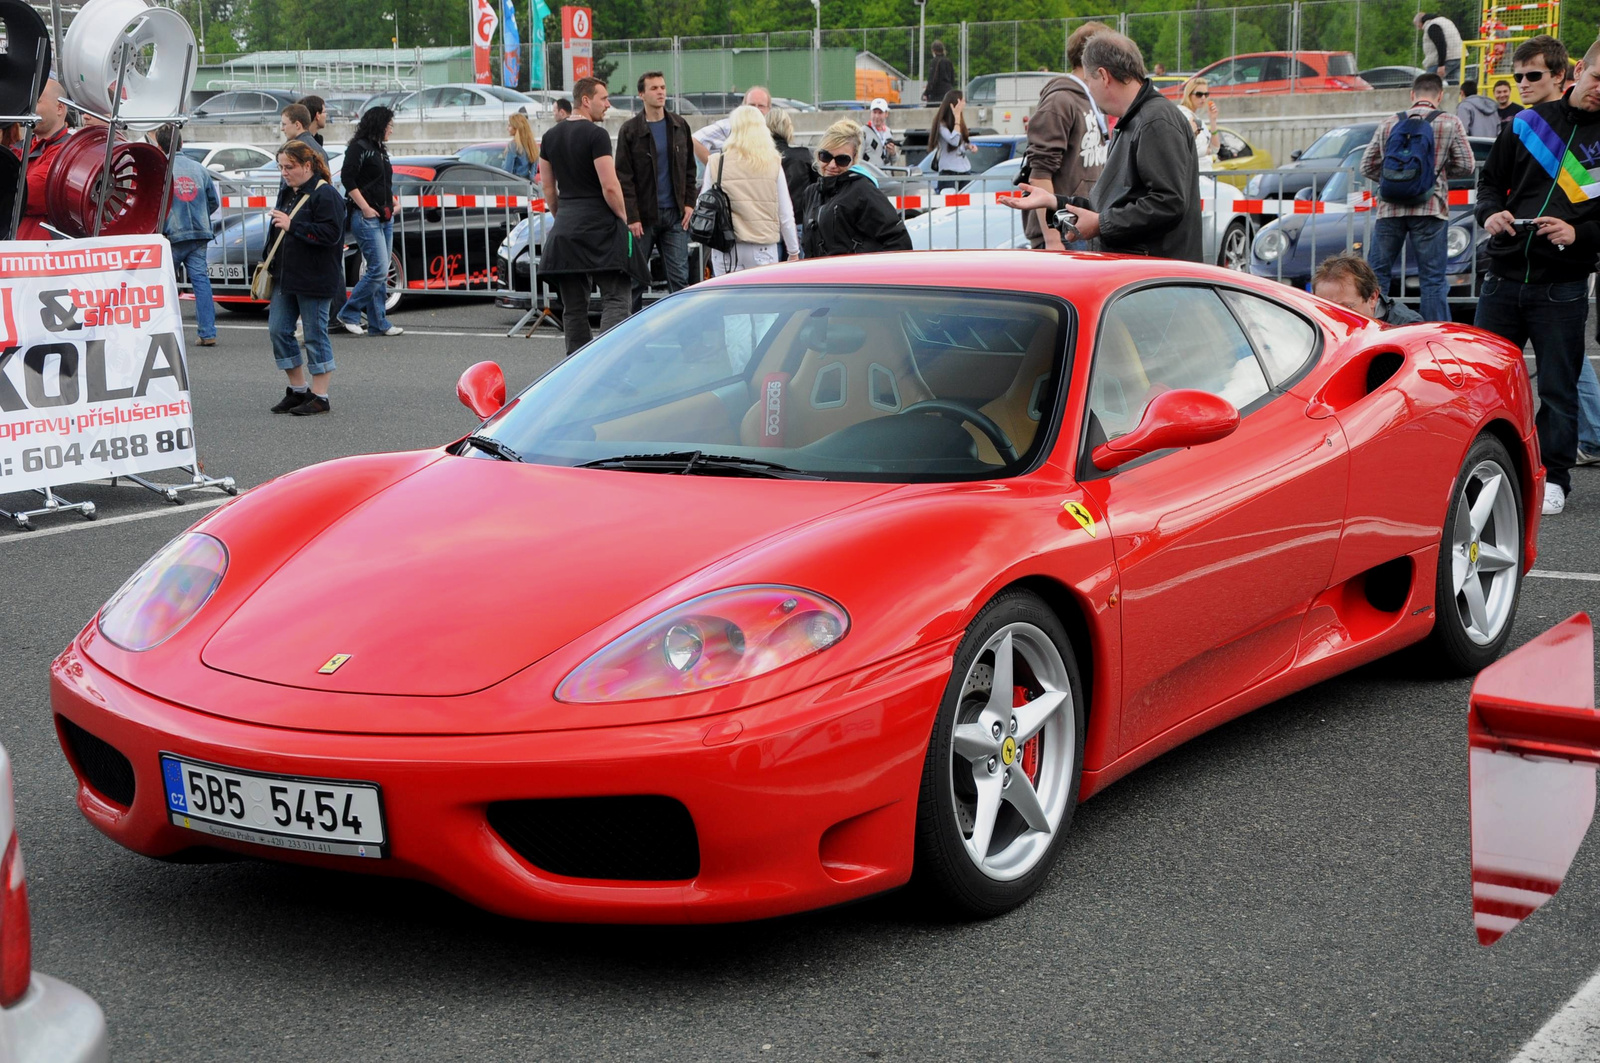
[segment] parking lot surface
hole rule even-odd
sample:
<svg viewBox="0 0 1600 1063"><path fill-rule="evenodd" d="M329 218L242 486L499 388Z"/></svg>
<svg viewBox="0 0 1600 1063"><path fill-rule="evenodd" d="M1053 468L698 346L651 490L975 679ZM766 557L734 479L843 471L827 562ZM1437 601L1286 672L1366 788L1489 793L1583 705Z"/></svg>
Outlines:
<svg viewBox="0 0 1600 1063"><path fill-rule="evenodd" d="M251 861L198 865L155 862L117 847L82 820L48 712L47 664L96 609L156 548L198 516L133 486L85 485L62 494L97 501L102 519L50 518L33 534L0 527L0 667L10 679L0 738L14 757L19 828L28 859L36 968L75 982L105 1007L116 1060L671 1058L680 1059L1507 1059L1600 968L1600 859L1587 844L1555 900L1490 950L1475 943L1470 906L1465 714L1469 684L1417 675L1405 657L1382 661L1256 711L1161 757L1082 806L1050 881L1024 908L986 923L941 923L902 892L841 909L735 927L660 928L533 925L491 917L427 885ZM266 410L283 393L261 318L224 314L217 348L189 347L197 436L208 472L250 485L343 454L433 446L461 435L476 421L454 398L456 376L480 359L500 361L514 392L560 360L560 336L502 337L517 315L479 303L439 302L395 314L408 333L393 340L337 336L332 415L274 418ZM1600 613L1600 469L1578 469L1566 514L1544 520L1537 577L1526 581L1513 641L1520 644L1579 609ZM449 513L422 510L413 519L445 528Z"/></svg>

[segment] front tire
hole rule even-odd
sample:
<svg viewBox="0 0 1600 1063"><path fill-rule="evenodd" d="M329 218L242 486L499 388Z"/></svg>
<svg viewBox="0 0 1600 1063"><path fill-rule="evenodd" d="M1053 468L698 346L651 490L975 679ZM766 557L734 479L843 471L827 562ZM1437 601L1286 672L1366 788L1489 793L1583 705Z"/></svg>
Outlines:
<svg viewBox="0 0 1600 1063"><path fill-rule="evenodd" d="M1230 270L1248 272L1249 264L1250 232L1249 222L1242 217L1233 221L1226 229L1220 242L1217 265Z"/></svg>
<svg viewBox="0 0 1600 1063"><path fill-rule="evenodd" d="M1457 479L1441 536L1436 582L1435 625L1427 648L1440 668L1457 675L1473 675L1498 658L1508 640L1520 595L1525 519L1517 469L1504 445L1492 436L1480 436L1470 448Z"/></svg>
<svg viewBox="0 0 1600 1063"><path fill-rule="evenodd" d="M1008 591L995 598L979 613L959 647L928 746L919 798L915 856L916 878L941 908L963 917L986 918L1001 914L1025 902L1042 884L1068 830L1078 800L1084 737L1084 709L1081 681L1073 649L1058 618L1040 598L1027 591Z"/></svg>

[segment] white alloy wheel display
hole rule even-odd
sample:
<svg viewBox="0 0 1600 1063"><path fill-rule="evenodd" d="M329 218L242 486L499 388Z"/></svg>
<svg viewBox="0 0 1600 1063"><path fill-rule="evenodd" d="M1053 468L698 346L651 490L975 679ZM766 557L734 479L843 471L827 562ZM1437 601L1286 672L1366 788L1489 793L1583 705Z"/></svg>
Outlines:
<svg viewBox="0 0 1600 1063"><path fill-rule="evenodd" d="M1451 580L1458 617L1466 636L1476 645L1485 646L1496 640L1508 624L1516 598L1517 580L1521 554L1520 533L1515 488L1500 465L1492 459L1479 462L1468 474L1455 499L1450 525Z"/></svg>

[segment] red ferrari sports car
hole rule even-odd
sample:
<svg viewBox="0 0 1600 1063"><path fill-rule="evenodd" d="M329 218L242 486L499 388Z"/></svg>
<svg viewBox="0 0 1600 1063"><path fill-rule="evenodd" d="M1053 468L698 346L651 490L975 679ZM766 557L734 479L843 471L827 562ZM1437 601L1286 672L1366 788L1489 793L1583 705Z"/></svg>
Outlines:
<svg viewBox="0 0 1600 1063"><path fill-rule="evenodd" d="M1449 668L1475 671L1501 651L1534 553L1542 480L1529 382L1517 349L1486 333L1444 323L1390 329L1269 281L1171 261L985 251L891 254L787 264L692 286L617 327L507 403L498 367L475 365L457 389L484 423L440 449L349 458L297 471L225 504L167 545L124 585L53 663L52 705L86 818L121 845L160 858L200 847L427 880L495 912L536 920L734 921L829 905L920 880L953 911L982 916L1008 910L1036 890L1061 849L1076 803L1193 735L1326 677L1424 639Z"/></svg>

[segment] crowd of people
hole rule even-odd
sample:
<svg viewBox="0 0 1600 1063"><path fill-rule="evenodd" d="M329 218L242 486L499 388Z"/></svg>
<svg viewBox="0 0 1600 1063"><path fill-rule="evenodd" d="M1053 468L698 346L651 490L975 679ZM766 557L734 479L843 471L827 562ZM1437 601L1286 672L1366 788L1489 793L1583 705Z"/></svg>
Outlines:
<svg viewBox="0 0 1600 1063"><path fill-rule="evenodd" d="M1341 253L1317 263L1310 287L1318 296L1387 325L1448 319L1448 183L1475 173L1468 137L1496 138L1478 178L1476 220L1489 235L1488 273L1478 294L1475 324L1534 350L1540 402L1537 425L1548 479L1542 511L1562 512L1575 464L1600 464L1600 385L1584 351L1589 283L1600 255L1600 197L1568 188L1566 161L1600 159L1600 41L1574 64L1559 40L1542 35L1522 43L1511 57L1520 105L1502 80L1486 99L1468 79L1454 113L1442 109L1446 87L1461 82L1460 36L1446 17L1418 13L1427 69L1412 83L1411 107L1384 120L1358 167L1377 187L1367 254ZM758 85L729 116L695 131L667 106L667 77L651 70L636 81L642 109L621 126L615 143L602 125L611 104L603 81L582 78L539 141L525 113L511 116L502 167L538 183L551 218L537 267L569 308L562 325L569 355L593 338L587 311L592 290L600 293L602 332L638 310L657 254L670 291L690 284L689 235L698 209L723 205L732 234L709 254L715 275L799 259L911 249L902 214L878 185L880 169L908 162L882 98L870 102L865 123L841 118L826 129L813 152L795 143L793 116ZM1218 147L1218 111L1205 78L1190 78L1176 102L1156 91L1136 43L1101 23L1089 21L1067 39L1068 73L1048 81L1031 116L1018 196L1008 198L1035 249L1087 249L1202 262L1200 174L1211 169ZM395 199L388 149L394 114L380 105L365 112L345 152L337 191L323 141L325 103L309 95L281 111L280 187L263 267L272 277L268 333L288 386L273 413L328 413L334 362L329 328L360 335L399 335L385 313ZM219 195L208 170L182 154L179 131L167 126L151 136L175 160L166 234L194 289L199 346L216 345L216 319L205 254ZM951 63L937 40L924 100L936 107L920 169L942 183L965 180L974 150ZM60 85L45 84L26 160L12 130L28 193L17 238L48 239L43 186L51 162L73 132ZM1420 314L1391 299L1396 261L1403 254L1418 267ZM361 249L364 271L346 296L343 249L350 239Z"/></svg>

